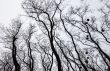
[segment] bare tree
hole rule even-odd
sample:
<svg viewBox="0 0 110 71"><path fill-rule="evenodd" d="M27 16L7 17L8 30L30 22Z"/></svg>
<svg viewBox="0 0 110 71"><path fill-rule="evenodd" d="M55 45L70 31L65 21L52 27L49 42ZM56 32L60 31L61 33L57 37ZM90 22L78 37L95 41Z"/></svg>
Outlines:
<svg viewBox="0 0 110 71"><path fill-rule="evenodd" d="M42 26L45 30L45 32L44 32L47 36L49 40L51 48L56 58L58 67L58 71L62 71L61 61L59 56L55 48L54 43L54 38L53 40L54 36L54 32L53 34L55 25L54 19L57 12L58 8L62 1L60 0L59 4L58 2L57 4L54 0L48 1L45 0L44 2L43 0L41 1L37 0L39 1L33 0L34 1L28 0L26 0L22 5L24 9L30 18L32 18L37 22L41 24L42 24Z"/></svg>
<svg viewBox="0 0 110 71"><path fill-rule="evenodd" d="M15 69L15 71L20 71L20 64L18 63L17 56L17 45L16 47L17 44L18 34L20 30L22 23L19 19L14 19L12 22L11 26L9 28L5 27L1 27L1 30L6 34L0 38L3 40L5 47L10 48L12 51L12 56L13 62Z"/></svg>
<svg viewBox="0 0 110 71"><path fill-rule="evenodd" d="M30 24L27 36L24 35L24 39L26 43L26 45L28 49L28 53L27 53L29 60L28 58L28 62L25 62L29 69L29 71L34 71L34 59L32 53L32 49L31 42L32 44L31 39L33 33L34 33L33 29L36 27Z"/></svg>
<svg viewBox="0 0 110 71"><path fill-rule="evenodd" d="M0 59L0 69L3 71L12 71L13 69L16 71L21 71L23 67L26 68L26 71L36 71L37 66L36 52L40 53L41 62L42 70L45 71L73 71L109 71L110 69L110 55L106 52L103 49L104 45L106 45L105 47L109 48L110 44L110 37L109 39L110 33L110 19L109 21L110 8L108 3L105 3L104 7L99 10L102 14L100 23L96 22L99 20L94 16L90 17L87 17L88 13L91 13L89 8L90 7L86 5L82 6L77 7L79 8L75 8L71 5L68 10L65 11L65 7L64 9L62 4L66 2L63 0L25 0L22 4L22 6L30 20L34 21L35 25L36 25L41 29L38 29L42 32L38 33L37 31L38 36L38 38L36 34L34 34L36 31L36 26L32 25L32 22L27 29L27 26L26 28L27 32L26 33L22 33L21 31L22 23L20 20L13 20L12 23L11 27L8 29L4 27L1 27L1 28L5 34L5 35L1 37L5 44L4 45L12 50L12 56L8 55L7 57L4 53L4 60ZM18 42L19 38L21 39L24 44L22 45ZM33 37L36 38L33 42ZM107 11L104 11L106 7Z"/></svg>
<svg viewBox="0 0 110 71"><path fill-rule="evenodd" d="M96 51L98 51L101 57L105 63L109 70L110 61L109 63L110 58L108 54L107 53L103 51L101 44L102 40L107 42L108 44L109 42L108 36L106 36L104 35L108 33L109 32L104 33L106 30L103 28L104 24L100 24L102 25L101 27L97 26L96 20L95 17L93 17L85 19L85 17L88 11L88 7L86 7L82 10L81 8L77 9L71 8L70 14L67 18L67 15L65 18L68 23L75 28L77 28L77 30L80 30L78 32L72 35L68 30L67 33L72 37L74 37L74 39L81 42L81 44L82 44L87 47L91 48L91 47L96 49ZM75 15L76 15L81 19L77 20L70 17ZM87 68L91 68L91 65L88 66L90 67L86 66L85 66L86 68L85 67L85 71L86 69ZM94 71L98 69L92 68L93 71L94 69ZM88 63L88 60L86 60L86 63ZM65 29L65 24L64 27ZM104 19L106 19L105 17ZM102 23L104 23L103 21ZM80 54L79 56L81 56ZM98 36L100 37L97 37Z"/></svg>

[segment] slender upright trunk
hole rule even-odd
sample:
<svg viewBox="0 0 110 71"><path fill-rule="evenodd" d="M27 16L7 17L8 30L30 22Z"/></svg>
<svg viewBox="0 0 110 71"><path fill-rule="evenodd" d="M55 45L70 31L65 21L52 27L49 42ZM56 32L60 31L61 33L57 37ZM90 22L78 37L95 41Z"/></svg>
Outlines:
<svg viewBox="0 0 110 71"><path fill-rule="evenodd" d="M17 37L13 37L13 39L12 46L13 44L12 49L12 54L13 62L15 67L15 71L20 71L20 65L19 65L16 57L17 53L17 48L15 44L16 38Z"/></svg>
<svg viewBox="0 0 110 71"><path fill-rule="evenodd" d="M50 42L51 48L56 58L58 67L58 71L62 71L62 67L60 58L57 52L54 47L53 40L53 36L51 32Z"/></svg>

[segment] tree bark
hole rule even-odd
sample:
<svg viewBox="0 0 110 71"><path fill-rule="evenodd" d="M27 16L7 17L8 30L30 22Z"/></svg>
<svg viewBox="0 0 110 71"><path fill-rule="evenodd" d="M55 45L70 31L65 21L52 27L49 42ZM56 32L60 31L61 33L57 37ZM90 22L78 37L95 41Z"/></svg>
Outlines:
<svg viewBox="0 0 110 71"><path fill-rule="evenodd" d="M13 62L15 67L15 71L20 71L20 66L18 62L16 57L17 53L17 48L15 44L16 38L17 37L13 37L13 39L12 46L13 44L12 50L12 54Z"/></svg>

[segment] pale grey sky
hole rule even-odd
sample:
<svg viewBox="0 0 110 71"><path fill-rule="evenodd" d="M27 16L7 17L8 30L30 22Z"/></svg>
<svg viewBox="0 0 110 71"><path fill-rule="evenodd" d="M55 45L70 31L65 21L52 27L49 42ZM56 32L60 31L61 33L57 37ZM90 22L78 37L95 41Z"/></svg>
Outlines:
<svg viewBox="0 0 110 71"><path fill-rule="evenodd" d="M21 2L24 0L0 0L0 23L7 24L11 22L11 19L16 18L19 14L23 14L24 12L22 8L21 7ZM99 0L83 0L88 2L85 2L88 3L89 2L91 6L95 8L95 9L101 6L101 3L99 3ZM71 1L73 2L68 2L69 4L72 3L74 5L78 4L77 5L80 3L77 3L81 0L65 0L67 1ZM86 3L84 3L84 4L85 4Z"/></svg>
<svg viewBox="0 0 110 71"><path fill-rule="evenodd" d="M6 24L11 22L10 21L10 20L16 17L17 16L19 16L17 15L23 13L23 11L20 4L23 0L0 0L0 23Z"/></svg>

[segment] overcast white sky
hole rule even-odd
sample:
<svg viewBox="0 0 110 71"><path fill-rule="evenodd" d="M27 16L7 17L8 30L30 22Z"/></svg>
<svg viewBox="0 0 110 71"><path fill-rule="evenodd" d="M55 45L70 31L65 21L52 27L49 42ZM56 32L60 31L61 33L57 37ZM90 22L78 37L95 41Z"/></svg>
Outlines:
<svg viewBox="0 0 110 71"><path fill-rule="evenodd" d="M21 7L21 2L24 0L0 0L0 23L6 24L10 23L11 19L16 18L19 14L23 14L24 12ZM88 1L90 4L91 5L95 8L96 6L96 8L102 5L98 2L100 0L88 0ZM66 0L69 1L74 1L73 4L79 4L75 2L78 2L80 0Z"/></svg>
<svg viewBox="0 0 110 71"><path fill-rule="evenodd" d="M23 13L23 11L20 4L23 0L0 0L0 23L6 24L10 22L10 20L16 17L17 16L19 16L17 15Z"/></svg>

